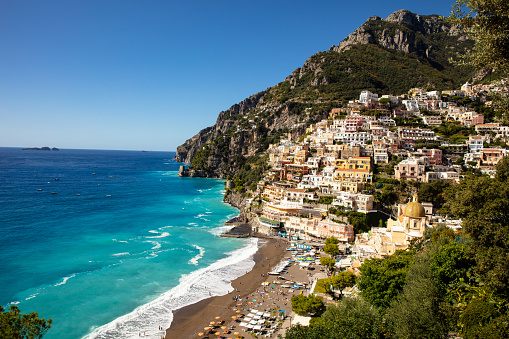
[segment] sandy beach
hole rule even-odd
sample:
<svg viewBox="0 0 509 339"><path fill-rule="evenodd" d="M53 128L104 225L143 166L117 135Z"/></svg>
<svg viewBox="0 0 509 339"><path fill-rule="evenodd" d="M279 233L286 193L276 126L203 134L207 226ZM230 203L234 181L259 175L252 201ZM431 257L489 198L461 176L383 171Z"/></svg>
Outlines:
<svg viewBox="0 0 509 339"><path fill-rule="evenodd" d="M175 311L173 321L170 327L166 332L166 339L173 339L200 338L198 333L204 333L201 338L221 338L221 335L227 338L236 338L235 333L246 338L251 336L231 317L246 315L253 309L261 310L276 309L284 309L288 315L291 311L291 304L290 299L292 295L301 292L297 290L291 293L272 283L277 277L266 275L285 257L291 254L285 250L289 243L283 239L260 239L260 247L254 257L255 265L252 270L232 282L234 291L226 295L209 298ZM308 272L300 269L297 264L288 269L287 278L307 283L309 279ZM211 321L216 323L212 334L204 328L210 327ZM270 286L263 286L262 282L271 282ZM223 322L218 325L218 321ZM220 335L216 334L221 331Z"/></svg>

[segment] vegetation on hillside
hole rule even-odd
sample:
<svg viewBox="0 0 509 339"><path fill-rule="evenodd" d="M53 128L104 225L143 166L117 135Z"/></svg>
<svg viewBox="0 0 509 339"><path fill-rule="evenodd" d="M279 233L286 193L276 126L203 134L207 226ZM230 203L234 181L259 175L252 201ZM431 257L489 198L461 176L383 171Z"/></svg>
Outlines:
<svg viewBox="0 0 509 339"><path fill-rule="evenodd" d="M293 90L288 80L276 86L275 91L285 93L284 99L297 96L304 101L312 101L316 100L325 101L344 101L357 98L362 90L369 90L376 93L403 93L414 87L432 85L439 89L453 88L465 82L471 74L472 68L457 69L447 62L439 66L437 62L412 54L391 50L376 45L368 44L364 45L355 45L349 50L338 53L334 51L321 52L312 56L307 62L314 65L297 79ZM322 80L320 84L313 86L312 84L317 78ZM316 68L322 70L316 72Z"/></svg>
<svg viewBox="0 0 509 339"><path fill-rule="evenodd" d="M444 210L450 217L462 219L463 231L455 232L443 225L425 230L424 238L416 239L407 251L397 251L394 255L381 259L376 258L365 261L361 268L361 274L358 286L362 292L359 298L342 298L336 306L330 306L320 317L313 319L310 326L293 326L286 334L287 339L306 338L446 338L450 330L459 333L464 339L481 338L509 338L509 216L509 158L505 157L497 166L497 175L493 178L483 175L471 175L459 184L445 188Z"/></svg>

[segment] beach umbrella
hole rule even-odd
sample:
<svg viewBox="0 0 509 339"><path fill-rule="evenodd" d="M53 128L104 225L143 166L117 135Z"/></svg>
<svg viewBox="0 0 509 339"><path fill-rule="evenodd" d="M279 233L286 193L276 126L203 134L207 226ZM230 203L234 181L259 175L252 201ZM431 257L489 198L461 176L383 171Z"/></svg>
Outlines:
<svg viewBox="0 0 509 339"><path fill-rule="evenodd" d="M235 320L237 319L237 316L232 316L231 318Z"/></svg>
<svg viewBox="0 0 509 339"><path fill-rule="evenodd" d="M204 335L204 334L205 333L202 332L198 333L198 337L199 335L200 337Z"/></svg>
<svg viewBox="0 0 509 339"><path fill-rule="evenodd" d="M234 332L234 335L239 335L241 333L237 332Z"/></svg>
<svg viewBox="0 0 509 339"><path fill-rule="evenodd" d="M210 330L210 327L205 327L204 330L206 331Z"/></svg>
<svg viewBox="0 0 509 339"><path fill-rule="evenodd" d="M220 333L219 331L214 334L217 336L221 335L221 331Z"/></svg>
<svg viewBox="0 0 509 339"><path fill-rule="evenodd" d="M238 310L237 309L236 313L240 313L242 311Z"/></svg>
<svg viewBox="0 0 509 339"><path fill-rule="evenodd" d="M215 325L215 322L213 321L208 324L212 325Z"/></svg>
<svg viewBox="0 0 509 339"><path fill-rule="evenodd" d="M221 326L221 329L225 330L226 328L226 326Z"/></svg>
<svg viewBox="0 0 509 339"><path fill-rule="evenodd" d="M216 316L215 318L216 320L222 318L220 316Z"/></svg>

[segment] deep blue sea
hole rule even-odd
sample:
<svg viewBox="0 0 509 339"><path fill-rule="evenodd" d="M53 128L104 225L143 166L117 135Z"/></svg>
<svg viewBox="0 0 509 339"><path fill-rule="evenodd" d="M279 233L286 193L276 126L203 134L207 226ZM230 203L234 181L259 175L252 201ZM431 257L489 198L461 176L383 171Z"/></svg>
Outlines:
<svg viewBox="0 0 509 339"><path fill-rule="evenodd" d="M194 178L179 178L177 174L179 163L174 162L172 152L103 151L97 150L30 151L13 148L0 148L0 305L7 307L14 303L25 313L37 311L40 317L53 319L53 326L44 338L139 338L139 332L145 332L148 338L160 338L162 334L158 327L166 328L171 324L173 310L213 295L221 295L231 291L230 281L251 269L254 264L252 257L257 248L256 239L231 239L218 236L227 229L223 223L239 212L221 201L225 186L222 180Z"/></svg>

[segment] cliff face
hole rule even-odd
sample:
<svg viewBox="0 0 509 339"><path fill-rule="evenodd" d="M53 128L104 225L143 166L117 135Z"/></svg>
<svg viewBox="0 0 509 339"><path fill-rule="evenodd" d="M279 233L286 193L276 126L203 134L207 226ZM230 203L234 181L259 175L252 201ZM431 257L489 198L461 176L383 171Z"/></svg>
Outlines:
<svg viewBox="0 0 509 339"><path fill-rule="evenodd" d="M257 106L264 94L264 92L260 92L246 99L240 103L234 105L226 111L220 112L214 126L208 127L202 130L190 139L186 140L184 144L178 147L175 159L179 162L191 163L193 156L207 141L216 139L218 137L225 134L229 129L235 125L236 121L235 119L231 119L231 117L241 117L245 115L248 110ZM236 143L244 141L243 138L233 138L231 146L235 146ZM212 166L215 160L211 159Z"/></svg>
<svg viewBox="0 0 509 339"><path fill-rule="evenodd" d="M353 33L348 36L336 46L330 48L338 53L350 49L353 45L360 44L373 44L398 51L402 51L406 53L417 52L429 56L429 48L433 48L433 35L443 33L454 36L461 40L466 40L467 38L458 28L445 23L438 15L426 16L422 16L412 13L407 10L400 10L391 14L385 19L375 16L370 18Z"/></svg>
<svg viewBox="0 0 509 339"><path fill-rule="evenodd" d="M401 94L413 87L431 85L438 89L458 87L472 75L469 69L458 69L449 63L449 59L472 45L458 29L447 24L439 16L421 16L401 9L385 19L373 17L337 45L324 52L319 52L309 58L302 67L297 69L282 82L273 87L252 96L220 113L214 126L206 128L177 148L176 161L192 164L193 171L187 173L195 176L218 177L224 178L228 176L237 178L237 188L252 185L260 176L262 171L260 159L269 145L283 139L295 139L305 132L307 125L325 118L332 107L340 107L345 101L357 98L362 90L369 90L381 94Z"/></svg>
<svg viewBox="0 0 509 339"><path fill-rule="evenodd" d="M215 125L204 129L177 148L176 161L192 164L194 169L199 171L188 171L188 175L194 176L217 177L224 178L228 175L234 175L237 169L244 164L246 158L259 155L277 138L296 136L304 131L304 125L299 123L299 115L294 114L291 109L292 105L284 105L277 103L263 101L267 91L263 91L251 96L240 103L234 105L229 109L220 113ZM286 132L292 129L291 133Z"/></svg>

